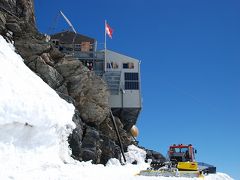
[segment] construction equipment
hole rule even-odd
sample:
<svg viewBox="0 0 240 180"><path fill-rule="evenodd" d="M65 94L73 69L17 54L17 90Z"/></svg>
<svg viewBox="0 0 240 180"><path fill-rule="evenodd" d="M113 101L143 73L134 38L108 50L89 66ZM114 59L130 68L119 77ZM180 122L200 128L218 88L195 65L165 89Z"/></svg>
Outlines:
<svg viewBox="0 0 240 180"><path fill-rule="evenodd" d="M195 157L196 151L191 144L187 145L180 144L176 145L174 144L169 147L168 154L168 158L167 156L168 161L164 162L151 162L150 166L151 167L146 170L144 170L140 171L139 175L150 176L156 176L175 177L201 177L210 173L216 173L216 167L213 166L205 163L200 163L196 162Z"/></svg>

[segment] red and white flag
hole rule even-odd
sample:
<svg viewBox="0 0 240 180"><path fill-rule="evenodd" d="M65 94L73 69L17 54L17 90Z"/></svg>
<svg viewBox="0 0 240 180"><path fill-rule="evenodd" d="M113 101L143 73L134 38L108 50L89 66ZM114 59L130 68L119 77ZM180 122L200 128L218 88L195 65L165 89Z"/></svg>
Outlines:
<svg viewBox="0 0 240 180"><path fill-rule="evenodd" d="M111 39L112 39L113 30L106 22L105 27L106 32Z"/></svg>

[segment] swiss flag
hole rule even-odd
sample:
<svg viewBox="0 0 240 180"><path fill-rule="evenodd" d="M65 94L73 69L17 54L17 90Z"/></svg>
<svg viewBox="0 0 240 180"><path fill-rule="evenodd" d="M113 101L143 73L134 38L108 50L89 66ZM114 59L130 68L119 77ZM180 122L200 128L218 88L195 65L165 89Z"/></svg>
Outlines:
<svg viewBox="0 0 240 180"><path fill-rule="evenodd" d="M113 29L106 23L105 27L106 31L106 32L111 39L112 39Z"/></svg>

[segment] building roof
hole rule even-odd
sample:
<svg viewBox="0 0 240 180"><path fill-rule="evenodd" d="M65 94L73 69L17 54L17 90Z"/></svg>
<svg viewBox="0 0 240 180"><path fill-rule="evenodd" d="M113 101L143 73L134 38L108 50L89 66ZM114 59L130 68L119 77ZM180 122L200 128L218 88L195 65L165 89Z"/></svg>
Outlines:
<svg viewBox="0 0 240 180"><path fill-rule="evenodd" d="M106 51L107 55L107 56L112 57L116 57L111 59L114 60L119 59L117 60L122 59L128 61L140 62L139 61L139 60L135 58L133 58L129 56L122 54L121 54L117 52L112 51L107 49ZM104 51L103 49L102 51Z"/></svg>
<svg viewBox="0 0 240 180"><path fill-rule="evenodd" d="M62 43L71 44L73 40L74 37L76 36L75 40L75 44L81 44L81 42L91 42L89 43L94 44L96 40L93 38L83 35L77 33L77 34L73 33L75 32L69 31L65 31L63 32L57 33L49 36L51 36L51 39L57 39Z"/></svg>

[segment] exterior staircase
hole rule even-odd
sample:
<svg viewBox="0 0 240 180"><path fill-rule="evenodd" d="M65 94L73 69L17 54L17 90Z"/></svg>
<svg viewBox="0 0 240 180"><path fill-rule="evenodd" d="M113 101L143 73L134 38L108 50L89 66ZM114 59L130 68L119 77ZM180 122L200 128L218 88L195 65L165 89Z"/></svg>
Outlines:
<svg viewBox="0 0 240 180"><path fill-rule="evenodd" d="M113 95L117 95L119 94L121 79L121 71L108 71L104 73L103 78L106 82L108 84L108 88L109 88L111 94Z"/></svg>

